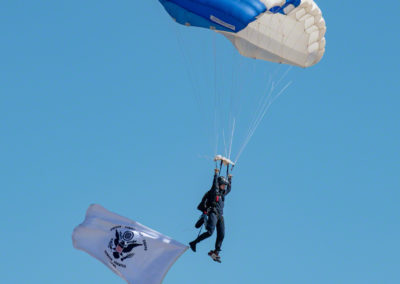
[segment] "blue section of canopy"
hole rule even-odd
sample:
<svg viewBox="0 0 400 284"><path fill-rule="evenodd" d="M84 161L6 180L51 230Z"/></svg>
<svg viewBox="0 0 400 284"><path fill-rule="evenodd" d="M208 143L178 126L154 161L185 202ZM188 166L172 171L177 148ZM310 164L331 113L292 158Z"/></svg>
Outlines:
<svg viewBox="0 0 400 284"><path fill-rule="evenodd" d="M245 28L250 23L256 20L256 17L263 13L267 10L264 4L258 0L159 0L171 16L178 22L182 24L188 24L195 26L207 28L214 27L215 29L233 32L237 32Z"/></svg>
<svg viewBox="0 0 400 284"><path fill-rule="evenodd" d="M284 11L284 9L290 5L294 5L292 6L297 7L301 4L301 0L286 0L286 3L284 5L280 6L276 6L269 9L269 12L274 13L280 13L286 15Z"/></svg>

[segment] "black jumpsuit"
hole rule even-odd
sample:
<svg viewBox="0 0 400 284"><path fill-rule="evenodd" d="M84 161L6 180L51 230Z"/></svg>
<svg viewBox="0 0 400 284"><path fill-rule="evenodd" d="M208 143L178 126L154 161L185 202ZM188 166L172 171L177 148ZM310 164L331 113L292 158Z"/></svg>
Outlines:
<svg viewBox="0 0 400 284"><path fill-rule="evenodd" d="M206 196L204 207L208 209L208 217L207 222L205 226L207 231L200 235L195 241L197 243L211 236L215 230L216 227L217 231L217 236L215 245L215 249L217 252L221 251L221 246L224 238L225 232L225 228L223 214L223 210L224 206L225 196L230 193L231 189L231 181L229 178L229 183L225 191L220 191L218 181L218 176L216 173L214 176L212 188L208 192Z"/></svg>

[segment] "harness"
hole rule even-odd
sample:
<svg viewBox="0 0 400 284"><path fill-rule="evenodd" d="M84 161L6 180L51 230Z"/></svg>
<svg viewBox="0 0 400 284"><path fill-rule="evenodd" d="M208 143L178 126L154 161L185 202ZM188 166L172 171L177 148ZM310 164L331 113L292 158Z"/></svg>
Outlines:
<svg viewBox="0 0 400 284"><path fill-rule="evenodd" d="M197 209L202 212L205 213L208 211L212 211L218 214L217 205L220 201L220 200L224 201L224 195L220 190L218 186L215 196L210 196L210 191L209 191L203 196L202 200L198 206ZM217 170L219 166L219 172L220 174L224 165L226 166L226 178L228 179L230 170L232 172L235 165L234 163L233 163L229 160L220 156L216 156L215 161ZM218 178L221 176L219 175L216 177ZM219 160L219 164L218 166L218 162Z"/></svg>

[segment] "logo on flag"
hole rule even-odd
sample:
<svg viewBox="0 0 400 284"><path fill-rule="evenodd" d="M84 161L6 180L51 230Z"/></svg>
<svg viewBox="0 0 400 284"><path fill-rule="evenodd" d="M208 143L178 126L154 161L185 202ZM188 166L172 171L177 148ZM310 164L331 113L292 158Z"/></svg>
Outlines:
<svg viewBox="0 0 400 284"><path fill-rule="evenodd" d="M110 229L112 236L108 244L107 248L104 252L106 256L114 267L118 266L119 267L126 268L126 264L122 263L127 259L131 258L136 254L133 252L135 248L141 249L146 252L148 248L147 243L143 236L141 232L139 232L132 227L128 226L115 226Z"/></svg>

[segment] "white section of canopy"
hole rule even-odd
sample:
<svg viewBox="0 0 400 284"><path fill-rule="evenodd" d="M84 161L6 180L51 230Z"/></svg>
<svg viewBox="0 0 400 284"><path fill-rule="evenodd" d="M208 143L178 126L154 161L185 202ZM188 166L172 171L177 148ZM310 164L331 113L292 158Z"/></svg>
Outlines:
<svg viewBox="0 0 400 284"><path fill-rule="evenodd" d="M243 56L258 59L304 67L309 67L319 62L324 55L326 42L325 40L326 26L321 11L315 3L311 0L303 0L301 4L295 8L291 5L286 8L287 15L266 12L240 32L236 33L217 31L227 37L234 45ZM268 6L273 2L278 2L280 1L263 0Z"/></svg>

